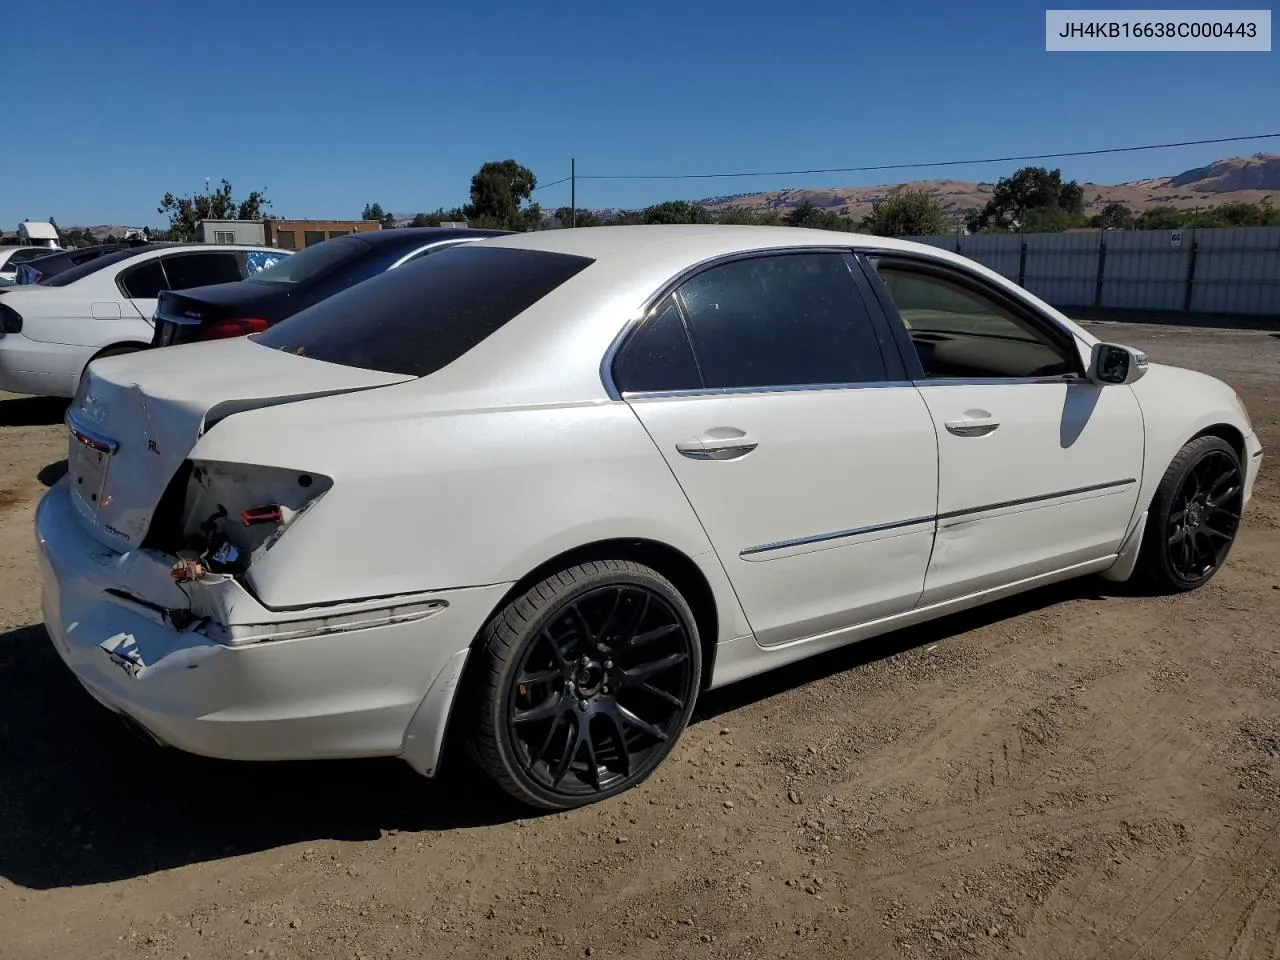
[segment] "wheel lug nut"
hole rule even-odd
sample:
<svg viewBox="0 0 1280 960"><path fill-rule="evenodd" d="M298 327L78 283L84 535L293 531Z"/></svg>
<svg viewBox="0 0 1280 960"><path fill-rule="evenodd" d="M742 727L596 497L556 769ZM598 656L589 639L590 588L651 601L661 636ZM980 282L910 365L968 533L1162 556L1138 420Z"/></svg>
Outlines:
<svg viewBox="0 0 1280 960"><path fill-rule="evenodd" d="M588 703L585 699L579 701L579 710L585 712L588 708Z"/></svg>
<svg viewBox="0 0 1280 960"><path fill-rule="evenodd" d="M604 665L605 669L613 669L614 664L611 660L607 660Z"/></svg>
<svg viewBox="0 0 1280 960"><path fill-rule="evenodd" d="M609 694L610 690L610 689L607 685L602 687L602 693L607 694Z"/></svg>

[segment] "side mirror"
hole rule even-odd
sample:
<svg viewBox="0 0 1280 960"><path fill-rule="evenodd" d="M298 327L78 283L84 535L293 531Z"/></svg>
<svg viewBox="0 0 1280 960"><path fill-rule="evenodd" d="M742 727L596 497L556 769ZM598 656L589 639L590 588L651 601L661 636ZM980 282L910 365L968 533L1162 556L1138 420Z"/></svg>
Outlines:
<svg viewBox="0 0 1280 960"><path fill-rule="evenodd" d="M1088 374L1089 379L1098 384L1133 384L1146 373L1149 363L1147 355L1143 352L1117 344L1098 343L1093 346Z"/></svg>

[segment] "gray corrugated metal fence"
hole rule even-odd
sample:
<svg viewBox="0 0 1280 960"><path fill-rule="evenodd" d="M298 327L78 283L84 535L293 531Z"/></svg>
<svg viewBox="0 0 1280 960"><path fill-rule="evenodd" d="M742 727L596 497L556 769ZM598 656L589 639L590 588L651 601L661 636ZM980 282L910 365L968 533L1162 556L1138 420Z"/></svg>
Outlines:
<svg viewBox="0 0 1280 960"><path fill-rule="evenodd" d="M1103 231L1091 233L950 235L905 238L955 251L995 270L1055 306L1280 316L1280 227L1245 227L1160 231Z"/></svg>

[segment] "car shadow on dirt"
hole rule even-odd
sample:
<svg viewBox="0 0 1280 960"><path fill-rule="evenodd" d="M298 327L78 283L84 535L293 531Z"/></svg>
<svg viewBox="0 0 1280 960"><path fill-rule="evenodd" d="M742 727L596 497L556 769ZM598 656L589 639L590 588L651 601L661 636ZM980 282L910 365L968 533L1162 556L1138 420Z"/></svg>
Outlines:
<svg viewBox="0 0 1280 960"><path fill-rule="evenodd" d="M27 888L44 889L131 878L165 869L317 839L376 840L384 830L429 831L505 822L531 814L491 788L465 763L446 763L440 780L423 779L397 759L265 764L212 760L158 747L131 732L120 720L90 698L57 657L42 626L32 625L0 635L0 876Z"/></svg>
<svg viewBox="0 0 1280 960"><path fill-rule="evenodd" d="M46 487L52 487L68 473L68 460L64 459L48 464L37 473L37 480Z"/></svg>
<svg viewBox="0 0 1280 960"><path fill-rule="evenodd" d="M43 397L15 397L0 400L0 426L51 426L62 422L67 410L68 403L66 399Z"/></svg>
<svg viewBox="0 0 1280 960"><path fill-rule="evenodd" d="M105 882L306 841L376 839L385 831L430 831L495 824L538 815L501 795L452 749L438 780L423 779L396 759L294 763L241 763L200 758L146 742L89 697L59 660L42 626L34 625L0 634L0 828L0 876L28 888L43 889ZM693 722L702 722L789 689L999 620L1107 589L1098 582L1083 581L1050 587L948 618L846 647L703 696Z"/></svg>

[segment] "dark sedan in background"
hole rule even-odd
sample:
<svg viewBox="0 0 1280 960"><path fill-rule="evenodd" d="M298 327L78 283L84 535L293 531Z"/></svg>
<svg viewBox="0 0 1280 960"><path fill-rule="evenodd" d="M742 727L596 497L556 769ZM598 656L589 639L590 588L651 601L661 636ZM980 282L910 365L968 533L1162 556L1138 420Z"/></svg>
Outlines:
<svg viewBox="0 0 1280 960"><path fill-rule="evenodd" d="M107 243L64 250L50 250L47 255L29 259L19 265L15 273L15 285L27 285L41 283L67 270L99 259L109 254L140 249L151 245L146 240L130 240L116 243Z"/></svg>
<svg viewBox="0 0 1280 960"><path fill-rule="evenodd" d="M400 228L338 237L311 246L241 282L219 284L188 291L163 292L159 295L152 346L160 346L228 338L259 332L320 301L365 280L420 257L462 243L502 235L510 231L449 228Z"/></svg>

